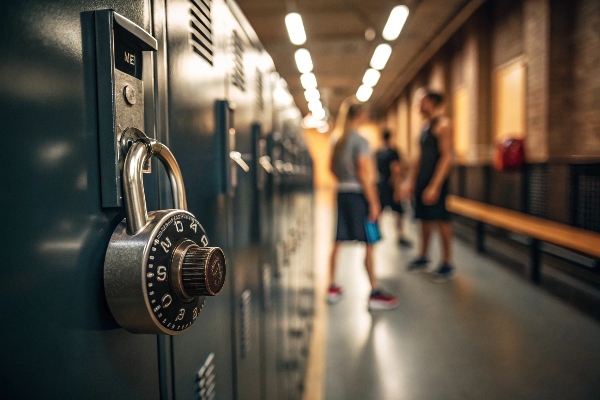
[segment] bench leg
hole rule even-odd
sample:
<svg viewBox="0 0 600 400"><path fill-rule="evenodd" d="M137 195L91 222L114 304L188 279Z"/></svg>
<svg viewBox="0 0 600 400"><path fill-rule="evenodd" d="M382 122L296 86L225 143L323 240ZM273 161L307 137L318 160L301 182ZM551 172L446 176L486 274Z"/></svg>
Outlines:
<svg viewBox="0 0 600 400"><path fill-rule="evenodd" d="M541 258L542 254L541 249L541 244L540 240L533 238L530 244L530 258L529 277L533 283L538 284L541 282Z"/></svg>
<svg viewBox="0 0 600 400"><path fill-rule="evenodd" d="M485 225L484 223L479 221L477 224L476 243L476 247L478 252L481 253L485 253Z"/></svg>

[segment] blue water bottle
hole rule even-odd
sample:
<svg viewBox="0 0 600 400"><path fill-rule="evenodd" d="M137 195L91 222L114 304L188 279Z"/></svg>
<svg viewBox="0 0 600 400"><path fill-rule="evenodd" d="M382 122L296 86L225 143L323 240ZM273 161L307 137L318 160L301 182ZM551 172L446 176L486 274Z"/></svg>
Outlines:
<svg viewBox="0 0 600 400"><path fill-rule="evenodd" d="M371 221L367 218L365 221L365 229L366 233L367 241L368 244L372 244L376 243L381 240L381 234L378 225L378 221Z"/></svg>

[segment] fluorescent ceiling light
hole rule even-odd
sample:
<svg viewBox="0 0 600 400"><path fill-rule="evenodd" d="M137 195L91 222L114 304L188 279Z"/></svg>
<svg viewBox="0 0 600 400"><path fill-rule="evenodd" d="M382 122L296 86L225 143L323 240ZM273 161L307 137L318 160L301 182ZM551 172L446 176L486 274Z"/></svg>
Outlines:
<svg viewBox="0 0 600 400"><path fill-rule="evenodd" d="M382 35L385 40L391 41L396 39L399 35L407 19L409 13L409 9L405 5L401 5L393 8L391 12L388 20L383 30Z"/></svg>
<svg viewBox="0 0 600 400"><path fill-rule="evenodd" d="M300 48L295 53L295 58L298 69L300 73L307 73L312 71L313 67L312 60L309 51L303 48ZM391 52L391 47L390 50Z"/></svg>
<svg viewBox="0 0 600 400"><path fill-rule="evenodd" d="M378 70L382 70L385 66L391 54L392 50L391 45L383 43L377 46L374 53L370 63L371 67Z"/></svg>
<svg viewBox="0 0 600 400"><path fill-rule="evenodd" d="M315 112L323 108L322 103L318 100L313 100L308 103L308 107L310 111L314 113Z"/></svg>
<svg viewBox="0 0 600 400"><path fill-rule="evenodd" d="M301 83L305 90L306 90L317 87L317 83L315 75L313 73L309 72L310 73L305 73L300 76Z"/></svg>
<svg viewBox="0 0 600 400"><path fill-rule="evenodd" d="M356 95L357 99L361 102L365 102L369 99L372 94L373 90L372 88L364 85L361 85L357 91Z"/></svg>
<svg viewBox="0 0 600 400"><path fill-rule="evenodd" d="M312 112L314 118L321 120L322 120L325 118L326 114L324 109L322 108L319 109Z"/></svg>
<svg viewBox="0 0 600 400"><path fill-rule="evenodd" d="M289 13L285 18L285 22L291 42L296 45L300 45L304 44L306 40L306 36L301 16L297 13Z"/></svg>
<svg viewBox="0 0 600 400"><path fill-rule="evenodd" d="M378 81L381 75L379 71L371 68L366 71L366 72L363 78L363 84L369 87L374 87Z"/></svg>
<svg viewBox="0 0 600 400"><path fill-rule="evenodd" d="M308 102L309 102L321 99L320 98L320 94L318 90L319 89L314 88L310 89L309 89L304 92L305 98L307 101Z"/></svg>
<svg viewBox="0 0 600 400"><path fill-rule="evenodd" d="M319 133L327 133L329 130L329 124L324 121L325 123L321 125L316 128Z"/></svg>

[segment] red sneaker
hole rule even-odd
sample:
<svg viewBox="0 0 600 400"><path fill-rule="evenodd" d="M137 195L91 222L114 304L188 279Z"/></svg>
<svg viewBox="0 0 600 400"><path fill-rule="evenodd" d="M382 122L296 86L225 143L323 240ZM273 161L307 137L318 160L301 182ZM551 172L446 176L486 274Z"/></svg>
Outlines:
<svg viewBox="0 0 600 400"><path fill-rule="evenodd" d="M369 310L387 310L395 308L398 306L398 301L397 296L394 296L383 291L380 290L375 293L370 295L369 302Z"/></svg>
<svg viewBox="0 0 600 400"><path fill-rule="evenodd" d="M343 290L342 287L332 284L328 289L327 298L327 302L330 304L334 304L338 302L341 298L343 294Z"/></svg>

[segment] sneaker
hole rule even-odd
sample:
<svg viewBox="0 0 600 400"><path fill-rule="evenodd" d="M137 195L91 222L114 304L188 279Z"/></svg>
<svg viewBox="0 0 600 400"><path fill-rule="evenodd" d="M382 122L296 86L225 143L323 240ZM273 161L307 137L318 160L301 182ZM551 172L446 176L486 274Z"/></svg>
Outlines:
<svg viewBox="0 0 600 400"><path fill-rule="evenodd" d="M438 283L443 283L447 282L455 277L455 268L451 265L447 263L443 263L434 273L433 282Z"/></svg>
<svg viewBox="0 0 600 400"><path fill-rule="evenodd" d="M408 240L403 237L399 239L398 243L401 247L408 248L412 248L413 246L412 242Z"/></svg>
<svg viewBox="0 0 600 400"><path fill-rule="evenodd" d="M398 301L397 297L387 293L381 290L371 293L369 300L369 304L368 309L371 310L387 310L395 308L398 306Z"/></svg>
<svg viewBox="0 0 600 400"><path fill-rule="evenodd" d="M328 289L327 298L327 302L330 304L334 304L338 302L341 298L343 294L343 290L342 287L332 284Z"/></svg>
<svg viewBox="0 0 600 400"><path fill-rule="evenodd" d="M416 259L409 263L407 270L411 273L419 273L425 270L427 267L430 261L428 258L424 257L420 257Z"/></svg>

